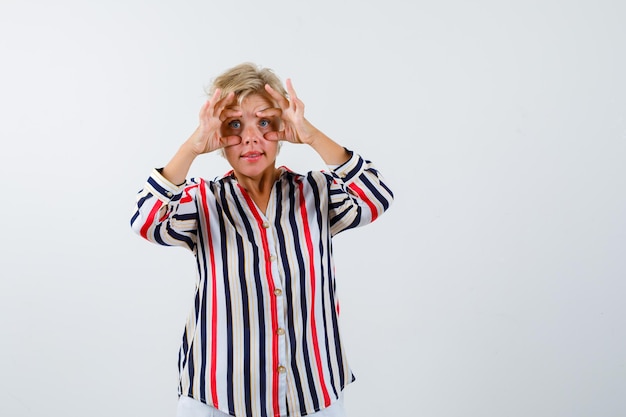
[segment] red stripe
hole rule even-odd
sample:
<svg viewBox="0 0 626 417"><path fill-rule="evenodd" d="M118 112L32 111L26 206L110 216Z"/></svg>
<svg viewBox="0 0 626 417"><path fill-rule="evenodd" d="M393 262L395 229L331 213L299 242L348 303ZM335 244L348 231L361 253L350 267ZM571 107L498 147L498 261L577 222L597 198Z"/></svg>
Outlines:
<svg viewBox="0 0 626 417"><path fill-rule="evenodd" d="M377 219L378 215L378 212L374 203L368 198L367 197L363 190L354 183L353 183L349 185L349 188L357 194L361 200L362 200L367 204L371 211L372 222Z"/></svg>
<svg viewBox="0 0 626 417"><path fill-rule="evenodd" d="M153 224L156 216L158 212L163 204L163 202L159 200L157 200L144 224L143 225L140 231L140 234L143 238L148 239L147 236L148 231Z"/></svg>
<svg viewBox="0 0 626 417"><path fill-rule="evenodd" d="M279 356L278 347L278 316L276 299L274 295L275 287L271 270L271 264L269 247L267 234L267 230L263 225L264 221L261 217L254 203L249 195L244 188L238 185L256 221L260 231L265 262L265 268L267 275L267 279L270 297L272 338L272 367L273 371L272 384L272 392L274 415L278 416L280 415L278 387L279 382L278 375Z"/></svg>
<svg viewBox="0 0 626 417"><path fill-rule="evenodd" d="M181 204L184 203L192 202L193 200L190 194L189 193L191 189L198 187L198 185L197 184L188 187L184 189L184 195L181 199L180 202Z"/></svg>
<svg viewBox="0 0 626 417"><path fill-rule="evenodd" d="M204 180L201 180L199 187L203 211L206 222L207 231L206 235L208 240L212 286L211 337L210 382L212 401L215 408L218 408L217 385L216 376L217 368L216 364L217 358L217 294L216 281L215 258L213 243L211 238L208 205Z"/></svg>
<svg viewBox="0 0 626 417"><path fill-rule="evenodd" d="M309 254L310 283L311 285L311 304L310 319L313 342L314 353L319 377L326 407L330 406L330 398L327 390L322 368L321 358L316 326L315 313L315 298L316 294L315 277L314 256L312 240L311 234L309 226L309 222L304 195L302 182L299 182L300 205L300 209L305 236L306 244Z"/></svg>

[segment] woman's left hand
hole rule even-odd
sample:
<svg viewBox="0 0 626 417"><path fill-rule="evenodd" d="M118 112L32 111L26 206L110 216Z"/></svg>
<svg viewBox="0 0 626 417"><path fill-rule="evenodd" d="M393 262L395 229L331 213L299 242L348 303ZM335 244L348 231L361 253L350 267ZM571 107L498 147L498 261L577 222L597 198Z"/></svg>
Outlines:
<svg viewBox="0 0 626 417"><path fill-rule="evenodd" d="M282 130L269 132L264 135L265 139L277 141L282 140L294 143L298 143L311 144L316 138L319 132L304 116L304 104L297 96L290 79L286 79L286 86L290 99L288 99L268 85L264 86L269 95L278 103L280 110L280 117L282 121ZM276 114L270 114L277 109L268 109L268 110L256 113L258 117L263 117Z"/></svg>

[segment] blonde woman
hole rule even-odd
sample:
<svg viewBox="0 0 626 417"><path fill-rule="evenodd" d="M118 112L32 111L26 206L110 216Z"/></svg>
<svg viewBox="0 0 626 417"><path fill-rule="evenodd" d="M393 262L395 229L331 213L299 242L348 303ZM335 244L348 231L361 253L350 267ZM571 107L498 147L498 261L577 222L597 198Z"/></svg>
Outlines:
<svg viewBox="0 0 626 417"><path fill-rule="evenodd" d="M187 321L179 354L179 400L177 416L318 416L344 416L342 391L354 378L346 357L339 329L339 314L332 253L332 237L341 231L371 223L391 205L393 194L370 162L335 142L311 124L304 116L304 106L288 79L285 87L271 70L246 63L230 69L214 80L208 100L200 110L198 127L163 168L154 170L138 195L136 209L131 221L132 228L145 239L163 245L178 245L188 248L194 255L197 268L195 300ZM275 163L281 141L307 145L317 152L329 167L329 172L313 171L301 175ZM189 168L199 155L219 150L233 169L216 180L187 179Z"/></svg>

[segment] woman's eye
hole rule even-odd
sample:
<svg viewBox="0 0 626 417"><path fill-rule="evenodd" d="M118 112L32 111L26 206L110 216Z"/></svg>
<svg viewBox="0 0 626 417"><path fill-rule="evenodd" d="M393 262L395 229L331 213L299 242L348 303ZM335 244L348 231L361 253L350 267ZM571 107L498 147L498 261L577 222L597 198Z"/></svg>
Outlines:
<svg viewBox="0 0 626 417"><path fill-rule="evenodd" d="M266 119L262 119L261 121L260 119L259 125L264 128L270 126L270 121Z"/></svg>
<svg viewBox="0 0 626 417"><path fill-rule="evenodd" d="M228 126L233 129L239 129L241 126L241 122L237 120L232 120L234 121L229 122Z"/></svg>

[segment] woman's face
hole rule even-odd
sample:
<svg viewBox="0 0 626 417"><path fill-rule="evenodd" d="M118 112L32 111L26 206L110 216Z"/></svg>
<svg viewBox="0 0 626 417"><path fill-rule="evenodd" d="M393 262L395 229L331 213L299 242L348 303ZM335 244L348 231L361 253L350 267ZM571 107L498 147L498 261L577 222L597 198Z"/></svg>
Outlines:
<svg viewBox="0 0 626 417"><path fill-rule="evenodd" d="M277 112L275 116L267 117L259 117L256 113L275 107L273 103L264 96L257 94L253 94L243 99L241 105L236 104L227 108L241 112L241 116L228 118L222 123L221 136L238 136L242 139L240 144L224 148L224 155L233 169L237 177L247 177L253 179L259 179L265 174L274 175L276 158L278 151L278 142L265 139L264 134L279 130L281 122Z"/></svg>

